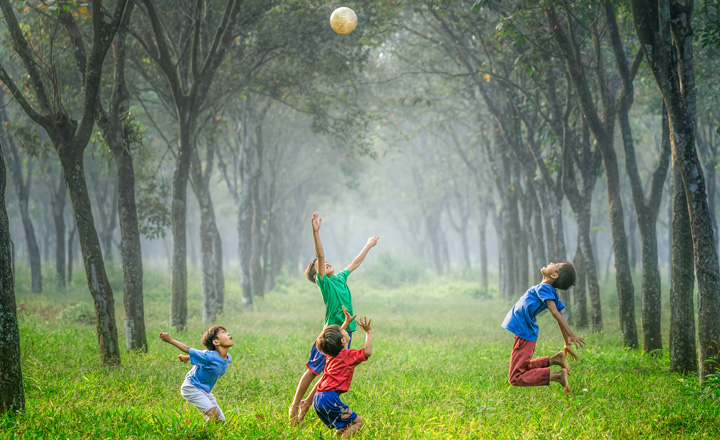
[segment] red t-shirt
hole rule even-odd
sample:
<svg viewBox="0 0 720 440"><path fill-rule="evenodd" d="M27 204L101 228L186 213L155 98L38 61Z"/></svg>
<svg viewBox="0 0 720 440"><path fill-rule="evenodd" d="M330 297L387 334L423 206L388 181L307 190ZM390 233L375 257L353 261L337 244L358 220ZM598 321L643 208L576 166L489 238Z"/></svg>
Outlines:
<svg viewBox="0 0 720 440"><path fill-rule="evenodd" d="M349 390L352 379L355 366L366 360L367 360L364 349L352 350L344 349L335 357L327 357L325 368L316 392L331 391L335 391L341 394Z"/></svg>

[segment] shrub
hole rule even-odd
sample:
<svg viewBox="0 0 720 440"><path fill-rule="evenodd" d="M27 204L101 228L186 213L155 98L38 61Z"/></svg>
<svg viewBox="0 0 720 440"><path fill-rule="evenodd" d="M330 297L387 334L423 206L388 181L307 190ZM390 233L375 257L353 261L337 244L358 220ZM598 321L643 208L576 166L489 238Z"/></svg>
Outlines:
<svg viewBox="0 0 720 440"><path fill-rule="evenodd" d="M77 303L62 310L57 316L57 320L67 323L81 324L88 325L92 325L96 323L96 317L94 309L87 303Z"/></svg>

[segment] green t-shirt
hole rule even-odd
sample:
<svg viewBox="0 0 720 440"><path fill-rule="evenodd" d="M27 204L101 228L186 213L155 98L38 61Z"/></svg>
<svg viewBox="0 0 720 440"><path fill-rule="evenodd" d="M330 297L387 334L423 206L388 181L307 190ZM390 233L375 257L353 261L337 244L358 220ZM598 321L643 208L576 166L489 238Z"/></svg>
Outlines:
<svg viewBox="0 0 720 440"><path fill-rule="evenodd" d="M347 278L350 272L347 268L341 272L330 277L322 277L318 274L316 277L316 283L320 290L326 307L324 326L333 325L341 325L346 321L341 306L345 306L349 314L353 316L352 299L351 294L347 284ZM356 329L356 322L352 321L346 331L351 332Z"/></svg>

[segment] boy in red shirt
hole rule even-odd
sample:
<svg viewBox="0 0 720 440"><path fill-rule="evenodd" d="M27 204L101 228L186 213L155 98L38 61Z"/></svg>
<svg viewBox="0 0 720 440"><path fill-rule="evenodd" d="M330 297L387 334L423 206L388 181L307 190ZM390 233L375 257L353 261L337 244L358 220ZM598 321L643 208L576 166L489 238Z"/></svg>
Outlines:
<svg viewBox="0 0 720 440"><path fill-rule="evenodd" d="M355 412L340 400L339 395L347 391L351 383L355 366L368 359L372 353L371 320L365 318L356 324L366 332L366 338L364 348L357 350L351 350L346 348L350 339L348 332L340 326L332 325L325 328L316 342L317 348L328 357L327 358L323 376L318 384L316 393L313 400L313 407L316 413L327 427L338 431L334 435L349 438L363 426L363 419Z"/></svg>

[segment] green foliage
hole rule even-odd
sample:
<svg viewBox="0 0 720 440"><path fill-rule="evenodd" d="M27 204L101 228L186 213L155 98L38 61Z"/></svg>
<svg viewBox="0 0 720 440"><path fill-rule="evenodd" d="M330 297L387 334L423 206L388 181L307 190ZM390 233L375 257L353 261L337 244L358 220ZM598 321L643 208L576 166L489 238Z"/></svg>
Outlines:
<svg viewBox="0 0 720 440"><path fill-rule="evenodd" d="M699 20L699 27L698 32L700 45L704 48L710 46L720 49L720 0L703 0L698 6L696 15Z"/></svg>
<svg viewBox="0 0 720 440"><path fill-rule="evenodd" d="M79 324L90 325L95 324L96 320L95 312L92 305L85 302L77 303L62 310L57 317L57 321L65 323Z"/></svg>

